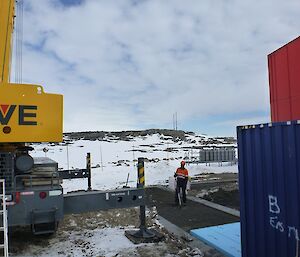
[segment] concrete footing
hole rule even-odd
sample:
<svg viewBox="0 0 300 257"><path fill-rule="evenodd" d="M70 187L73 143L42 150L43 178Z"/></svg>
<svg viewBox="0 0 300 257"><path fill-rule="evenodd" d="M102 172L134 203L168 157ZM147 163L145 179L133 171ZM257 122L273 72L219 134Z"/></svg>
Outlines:
<svg viewBox="0 0 300 257"><path fill-rule="evenodd" d="M163 235L154 229L148 229L144 228L144 229L133 230L125 231L125 235L129 240L135 244L146 243L154 243L162 241L164 239L164 235Z"/></svg>

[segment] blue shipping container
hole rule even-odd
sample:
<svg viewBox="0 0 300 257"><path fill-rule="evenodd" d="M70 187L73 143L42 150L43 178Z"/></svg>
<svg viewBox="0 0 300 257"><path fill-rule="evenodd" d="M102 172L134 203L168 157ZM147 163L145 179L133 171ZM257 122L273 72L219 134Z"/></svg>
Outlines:
<svg viewBox="0 0 300 257"><path fill-rule="evenodd" d="M238 145L239 173L241 224L242 252L242 257L291 257L300 256L299 242L300 234L300 121L295 121L291 122L277 123L237 127Z"/></svg>

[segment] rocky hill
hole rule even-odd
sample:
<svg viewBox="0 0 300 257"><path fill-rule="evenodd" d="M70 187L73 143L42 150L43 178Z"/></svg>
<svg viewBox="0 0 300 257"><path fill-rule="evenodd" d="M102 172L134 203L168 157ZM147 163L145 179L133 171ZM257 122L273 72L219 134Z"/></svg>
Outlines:
<svg viewBox="0 0 300 257"><path fill-rule="evenodd" d="M64 133L65 139L66 137L70 140L88 140L93 141L97 140L102 141L106 141L107 139L111 140L130 141L137 137L142 137L149 136L157 134L163 137L161 138L171 139L175 142L182 141L191 141L190 136L194 136L200 140L198 141L202 141L204 145L211 144L236 144L236 139L232 137L210 137L203 135L197 135L193 132L188 132L180 130L160 129L148 129L146 130L141 130L119 131L114 132L104 131L94 131L78 132L74 132Z"/></svg>

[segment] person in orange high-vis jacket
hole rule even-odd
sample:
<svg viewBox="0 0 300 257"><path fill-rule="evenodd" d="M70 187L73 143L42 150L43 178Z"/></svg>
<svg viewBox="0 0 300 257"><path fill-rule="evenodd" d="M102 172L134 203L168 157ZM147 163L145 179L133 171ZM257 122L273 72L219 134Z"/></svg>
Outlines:
<svg viewBox="0 0 300 257"><path fill-rule="evenodd" d="M188 180L188 171L185 167L185 161L181 161L181 166L178 168L177 169L175 174L174 175L175 179L176 177L177 182L175 196L175 203L177 204L179 203L178 194L180 191L181 189L182 191L182 199L183 203L186 203L186 188Z"/></svg>

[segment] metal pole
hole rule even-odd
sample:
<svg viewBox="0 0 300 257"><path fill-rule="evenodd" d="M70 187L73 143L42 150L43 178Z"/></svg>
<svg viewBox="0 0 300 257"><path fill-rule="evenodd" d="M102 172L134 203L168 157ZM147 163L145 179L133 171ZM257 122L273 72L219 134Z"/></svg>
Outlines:
<svg viewBox="0 0 300 257"><path fill-rule="evenodd" d="M133 167L135 167L135 155L134 142L133 143L132 147L133 157Z"/></svg>
<svg viewBox="0 0 300 257"><path fill-rule="evenodd" d="M133 242L138 243L153 242L161 240L164 237L152 229L147 229L146 224L146 209L145 205L141 205L140 208L140 224L139 231L125 231L125 235L131 240L133 240ZM145 186L145 181L144 162L144 158L138 158L138 162L137 166L138 176L137 188L143 189Z"/></svg>
<svg viewBox="0 0 300 257"><path fill-rule="evenodd" d="M138 172L138 182L137 187L140 188L144 188L145 184L145 180L144 167L144 158L138 158L138 166L137 164Z"/></svg>
<svg viewBox="0 0 300 257"><path fill-rule="evenodd" d="M103 173L103 161L102 150L101 141L100 143L100 155L101 169Z"/></svg>
<svg viewBox="0 0 300 257"><path fill-rule="evenodd" d="M89 153L87 153L87 164L88 180L88 191L92 190L91 185L91 154Z"/></svg>
<svg viewBox="0 0 300 257"><path fill-rule="evenodd" d="M67 152L67 169L70 170L69 165L69 154L68 147L68 143L66 144Z"/></svg>
<svg viewBox="0 0 300 257"><path fill-rule="evenodd" d="M144 158L138 158L138 166L137 164L138 172L138 181L137 188L144 188L145 186L145 180L144 163ZM143 206L140 206L140 220L141 224L140 225L140 229L142 230L146 229L146 214L145 205L141 205Z"/></svg>
<svg viewBox="0 0 300 257"><path fill-rule="evenodd" d="M169 158L170 160L169 155L169 144L167 141L167 165L169 165Z"/></svg>

